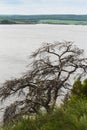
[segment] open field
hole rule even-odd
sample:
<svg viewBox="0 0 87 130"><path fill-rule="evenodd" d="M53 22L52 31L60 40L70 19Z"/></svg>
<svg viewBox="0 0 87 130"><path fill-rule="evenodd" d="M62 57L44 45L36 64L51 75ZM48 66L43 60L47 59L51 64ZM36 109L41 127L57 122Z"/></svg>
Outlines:
<svg viewBox="0 0 87 130"><path fill-rule="evenodd" d="M39 23L46 24L58 24L71 25L87 25L87 21L82 21L68 20L40 20Z"/></svg>

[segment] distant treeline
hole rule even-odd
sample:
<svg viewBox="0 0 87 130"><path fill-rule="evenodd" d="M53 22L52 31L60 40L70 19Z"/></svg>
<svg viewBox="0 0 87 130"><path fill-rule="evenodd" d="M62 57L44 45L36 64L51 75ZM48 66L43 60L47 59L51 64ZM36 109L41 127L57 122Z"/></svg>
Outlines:
<svg viewBox="0 0 87 130"><path fill-rule="evenodd" d="M13 23L18 24L35 24L42 23L57 24L87 24L87 15L0 15L0 23L3 24L15 24Z"/></svg>

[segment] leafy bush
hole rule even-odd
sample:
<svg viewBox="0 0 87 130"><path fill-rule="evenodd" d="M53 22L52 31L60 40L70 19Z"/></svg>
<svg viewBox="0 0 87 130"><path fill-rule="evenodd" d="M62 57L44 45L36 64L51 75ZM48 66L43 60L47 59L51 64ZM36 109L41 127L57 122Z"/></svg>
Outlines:
<svg viewBox="0 0 87 130"><path fill-rule="evenodd" d="M72 96L81 97L79 98L83 97L87 98L87 80L86 78L83 82L78 79L74 82L72 90Z"/></svg>

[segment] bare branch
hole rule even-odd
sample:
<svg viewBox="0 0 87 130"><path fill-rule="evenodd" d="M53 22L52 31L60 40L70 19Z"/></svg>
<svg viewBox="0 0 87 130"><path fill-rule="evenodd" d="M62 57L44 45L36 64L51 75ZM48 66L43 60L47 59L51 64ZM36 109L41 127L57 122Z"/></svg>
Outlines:
<svg viewBox="0 0 87 130"><path fill-rule="evenodd" d="M29 67L29 71L19 79L9 80L4 83L0 88L0 98L5 100L6 99L10 96L15 94L20 98L23 93L25 94L23 100L19 102L19 101L16 102L14 111L15 115L19 113L24 114L24 112L27 113L31 112L38 113L38 112L42 106L43 107L47 110L48 113L51 110L53 110L58 97L63 94L62 91L62 90L66 89L66 91L69 91L71 87L70 82L72 79L73 81L72 76L74 77L77 76L77 71L78 73L78 77L80 77L80 78L86 74L87 72L87 58L84 58L83 55L83 50L73 45L73 42L57 42L53 44L49 43L47 43L43 45L31 55L31 64L27 67ZM15 110L16 112L21 105L21 108L19 112L15 114ZM8 106L8 109L11 109L11 107L9 108ZM8 117L7 115L7 117L6 120Z"/></svg>

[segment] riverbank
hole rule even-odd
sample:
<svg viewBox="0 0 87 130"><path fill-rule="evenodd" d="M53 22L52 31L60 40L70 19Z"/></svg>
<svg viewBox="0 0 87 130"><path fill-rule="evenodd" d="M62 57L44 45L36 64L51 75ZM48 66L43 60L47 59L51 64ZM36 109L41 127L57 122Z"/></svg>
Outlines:
<svg viewBox="0 0 87 130"><path fill-rule="evenodd" d="M23 25L28 25L41 24L48 24L53 25L51 24L58 25L87 25L87 21L80 21L66 20L41 20L37 22L33 22L29 21L25 22L24 21L20 22L21 21L17 21L13 22L15 21L4 20L2 21L0 21L0 25L12 25L16 24L20 25L25 24Z"/></svg>

